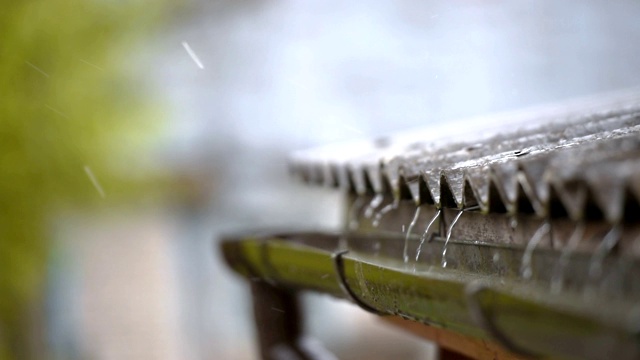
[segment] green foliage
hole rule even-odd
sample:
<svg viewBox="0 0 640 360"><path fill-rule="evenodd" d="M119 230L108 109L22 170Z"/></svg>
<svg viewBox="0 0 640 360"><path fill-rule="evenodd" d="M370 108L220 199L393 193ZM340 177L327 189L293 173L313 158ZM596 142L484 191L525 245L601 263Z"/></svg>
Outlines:
<svg viewBox="0 0 640 360"><path fill-rule="evenodd" d="M112 167L113 163L132 162L144 153L135 154L135 149L157 130L158 117L150 113L141 96L142 85L132 77L133 44L139 43L168 10L164 1L136 0L13 0L4 3L0 12L0 179L0 310L0 359L24 355L29 309L38 299L44 274L48 243L48 223L57 210L67 207L123 199L139 186L119 177ZM85 173L85 166L89 167L108 192L109 199L102 199Z"/></svg>

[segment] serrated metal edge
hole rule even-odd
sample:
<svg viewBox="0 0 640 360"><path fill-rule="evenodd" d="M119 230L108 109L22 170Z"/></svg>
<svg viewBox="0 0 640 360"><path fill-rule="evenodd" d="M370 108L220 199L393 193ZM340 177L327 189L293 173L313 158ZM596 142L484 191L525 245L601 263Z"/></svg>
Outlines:
<svg viewBox="0 0 640 360"><path fill-rule="evenodd" d="M375 193L388 194L398 200L412 200L418 204L433 204L439 207L462 209L478 205L483 212L498 212L517 213L530 210L541 217L565 212L573 221L600 214L609 222L616 223L634 214L624 214L627 209L640 208L640 173L621 173L620 178L613 183L602 184L597 174L597 166L581 159L573 166L583 166L585 171L568 177L557 176L550 165L552 160L565 153L591 147L589 156L599 156L604 159L616 157L616 142L633 144L634 138L640 137L640 106L625 108L626 113L611 111L608 116L594 119L594 115L584 116L584 127L574 121L568 129L583 137L571 144L549 142L536 145L531 139L505 138L506 145L519 144L531 145L524 150L502 153L492 158L487 156L487 147L483 148L485 158L469 157L470 167L448 168L448 162L438 163L437 158L422 161L419 173L405 170L406 162L400 156L390 157L363 156L358 160L336 162L326 159L321 162L298 157L290 163L290 171L307 183L341 187L361 195ZM640 146L631 149L631 154L640 159ZM448 161L462 156L438 154ZM596 175L585 176L587 169L595 169Z"/></svg>

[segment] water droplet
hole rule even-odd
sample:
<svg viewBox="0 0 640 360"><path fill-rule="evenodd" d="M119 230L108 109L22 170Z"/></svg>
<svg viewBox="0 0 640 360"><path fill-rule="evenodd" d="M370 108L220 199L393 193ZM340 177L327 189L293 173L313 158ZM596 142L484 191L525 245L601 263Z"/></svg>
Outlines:
<svg viewBox="0 0 640 360"><path fill-rule="evenodd" d="M443 247L442 256L442 267L446 269L447 263L446 257L448 244L454 227L461 216L463 212L462 209L456 216L450 226L447 232L446 237L445 243Z"/></svg>
<svg viewBox="0 0 640 360"><path fill-rule="evenodd" d="M370 218L374 215L375 209L382 203L384 198L382 194L376 194L368 205L364 213L365 218L369 219Z"/></svg>
<svg viewBox="0 0 640 360"><path fill-rule="evenodd" d="M38 67L31 63L27 61L25 61L25 63L41 74L47 78L51 77L50 76L50 75Z"/></svg>
<svg viewBox="0 0 640 360"><path fill-rule="evenodd" d="M398 201L395 201L389 204L388 204L375 214L374 219L372 223L373 227L378 227L383 216L390 212L398 207L399 203Z"/></svg>
<svg viewBox="0 0 640 360"><path fill-rule="evenodd" d="M98 70L103 71L104 71L104 69L88 61L83 59L78 59L82 62Z"/></svg>
<svg viewBox="0 0 640 360"><path fill-rule="evenodd" d="M440 216L441 212L441 210L437 210L434 216L430 221L428 224L426 229L421 238L420 243L417 250L415 259L418 261L421 251L423 245L427 237L427 235L431 227Z"/></svg>
<svg viewBox="0 0 640 360"><path fill-rule="evenodd" d="M194 62L200 69L204 69L204 66L198 57L186 41L183 41L182 44L188 54Z"/></svg>
<svg viewBox="0 0 640 360"><path fill-rule="evenodd" d="M105 193L102 187L93 173L89 166L84 166L85 173L86 173L92 183L94 187L102 198L105 198Z"/></svg>
<svg viewBox="0 0 640 360"><path fill-rule="evenodd" d="M590 261L589 268L589 285L586 289L587 292L594 293L596 284L602 276L603 270L603 262L606 257L618 243L620 239L622 231L622 225L616 225L607 233L595 251Z"/></svg>
<svg viewBox="0 0 640 360"><path fill-rule="evenodd" d="M584 222L580 222L573 231L565 247L564 247L554 271L551 282L551 293L557 293L561 292L564 285L564 272L568 264L569 259L572 253L574 252L583 236L585 231L585 226Z"/></svg>
<svg viewBox="0 0 640 360"><path fill-rule="evenodd" d="M532 266L532 259L533 253L535 249L546 234L550 233L550 224L546 222L540 226L534 235L529 241L525 249L522 260L521 265L521 276L526 280L530 279L533 273Z"/></svg>
<svg viewBox="0 0 640 360"><path fill-rule="evenodd" d="M408 255L408 244L410 235L416 223L420 213L420 207L417 207L412 220L408 228L408 230L406 234L405 239L403 254L403 258L405 263L408 263L409 256ZM403 227L404 229L404 224Z"/></svg>

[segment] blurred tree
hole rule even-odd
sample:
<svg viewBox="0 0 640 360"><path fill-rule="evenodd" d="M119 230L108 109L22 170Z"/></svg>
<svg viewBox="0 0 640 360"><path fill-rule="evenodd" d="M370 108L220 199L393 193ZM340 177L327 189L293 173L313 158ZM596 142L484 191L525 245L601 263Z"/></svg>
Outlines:
<svg viewBox="0 0 640 360"><path fill-rule="evenodd" d="M141 40L143 35L159 23L168 6L164 0L14 0L3 3L0 13L0 144L0 303L0 359L26 358L34 356L31 349L43 346L33 343L34 323L33 310L41 307L43 282L49 244L50 222L57 211L70 207L124 199L143 184L134 184L113 171L113 164L126 164L134 168L137 158L145 154L134 154L137 144L154 134L151 120L157 124L158 117L151 115L149 106L143 106L143 84L132 77L132 45ZM108 193L106 199L102 198L87 174L91 171Z"/></svg>

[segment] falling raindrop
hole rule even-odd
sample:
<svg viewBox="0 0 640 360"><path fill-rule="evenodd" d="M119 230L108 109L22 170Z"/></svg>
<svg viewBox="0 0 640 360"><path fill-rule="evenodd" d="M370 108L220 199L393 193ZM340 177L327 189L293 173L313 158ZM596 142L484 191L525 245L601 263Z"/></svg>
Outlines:
<svg viewBox="0 0 640 360"><path fill-rule="evenodd" d="M447 231L445 243L443 247L442 256L442 260L441 264L443 268L446 268L447 264L446 256L447 252L448 244L450 240L451 234L454 227L461 216L463 212L461 209L452 222L448 230Z"/></svg>
<svg viewBox="0 0 640 360"><path fill-rule="evenodd" d="M364 215L365 218L370 219L374 214L376 208L383 202L384 198L382 194L376 194L372 199L365 210Z"/></svg>
<svg viewBox="0 0 640 360"><path fill-rule="evenodd" d="M361 210L364 203L364 198L362 197L357 197L354 201L350 209L348 217L349 230L350 230L354 231L358 229L359 225L359 221L358 216Z"/></svg>
<svg viewBox="0 0 640 360"><path fill-rule="evenodd" d="M200 69L204 69L204 66L198 57L186 41L183 41L182 44L185 49L191 58L194 62Z"/></svg>
<svg viewBox="0 0 640 360"><path fill-rule="evenodd" d="M404 246L403 257L405 263L408 263L409 256L408 255L408 248L409 238L412 231L416 223L420 213L420 207L416 207L416 212L415 210L414 216L408 228L406 233Z"/></svg>
<svg viewBox="0 0 640 360"><path fill-rule="evenodd" d="M551 290L553 293L557 293L561 292L564 285L564 272L568 264L569 259L571 255L576 249L585 232L585 222L581 222L577 224L561 254L552 276L551 285Z"/></svg>
<svg viewBox="0 0 640 360"><path fill-rule="evenodd" d="M550 233L550 225L548 222L544 222L538 229L534 235L529 241L525 249L522 260L521 265L521 276L526 280L530 279L533 273L532 268L532 259L533 253L535 249L546 234Z"/></svg>
<svg viewBox="0 0 640 360"><path fill-rule="evenodd" d="M105 193L102 187L93 173L89 166L84 166L84 170L87 175L94 186L102 198L105 198Z"/></svg>
<svg viewBox="0 0 640 360"><path fill-rule="evenodd" d="M512 231L514 231L516 230L518 225L518 221L516 217L515 216L511 218L509 224L510 226Z"/></svg>
<svg viewBox="0 0 640 360"><path fill-rule="evenodd" d="M382 218L388 213L393 210L398 208L399 203L400 202L396 200L382 208L379 212L376 213L372 223L373 227L378 227Z"/></svg>
<svg viewBox="0 0 640 360"><path fill-rule="evenodd" d="M590 261L588 277L590 285L585 290L585 295L592 295L595 291L594 287L599 279L601 278L603 270L603 262L606 257L618 243L620 239L622 231L622 225L617 224L605 236L595 251Z"/></svg>
<svg viewBox="0 0 640 360"><path fill-rule="evenodd" d="M430 221L427 226L427 227L422 236L420 242L419 246L418 246L415 259L418 261L421 251L423 245L427 237L427 235L431 227L440 216L441 212L440 208L439 210L437 210L434 216Z"/></svg>
<svg viewBox="0 0 640 360"><path fill-rule="evenodd" d="M26 61L25 62L25 63L44 76L48 78L50 77L50 75L41 69L30 62Z"/></svg>
<svg viewBox="0 0 640 360"><path fill-rule="evenodd" d="M66 114L50 106L45 104L45 107L49 109L60 116L66 119L69 119L69 116Z"/></svg>
<svg viewBox="0 0 640 360"><path fill-rule="evenodd" d="M92 67L98 69L96 70L104 71L104 69L90 62L83 59L78 59L82 62Z"/></svg>

